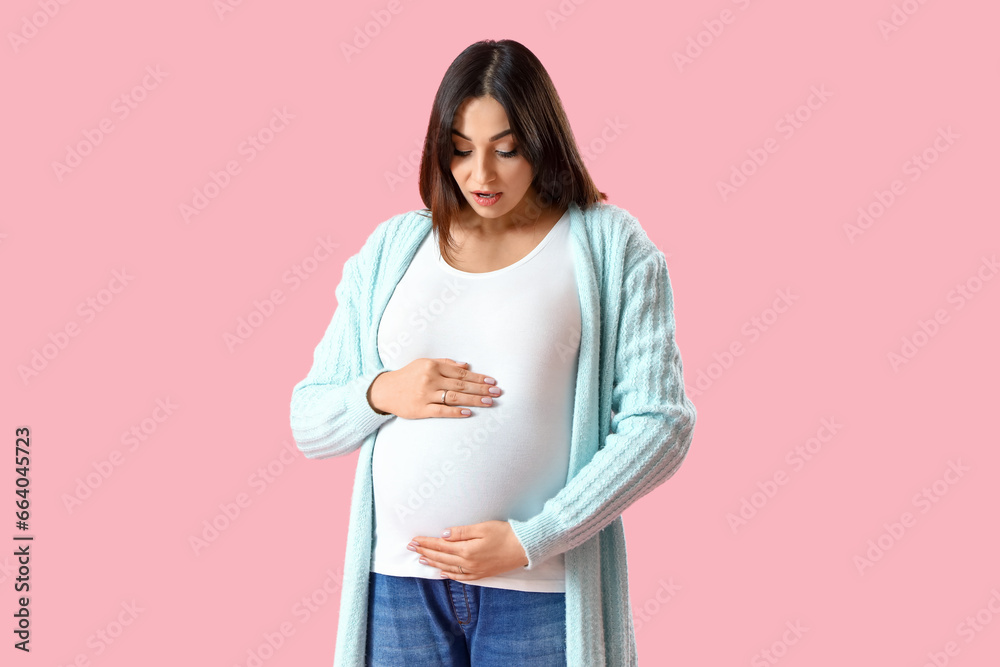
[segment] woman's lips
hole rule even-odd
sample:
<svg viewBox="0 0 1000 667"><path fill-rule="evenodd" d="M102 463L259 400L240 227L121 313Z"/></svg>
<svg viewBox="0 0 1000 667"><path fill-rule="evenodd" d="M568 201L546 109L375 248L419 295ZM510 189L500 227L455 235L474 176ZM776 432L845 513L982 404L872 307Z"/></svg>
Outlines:
<svg viewBox="0 0 1000 667"><path fill-rule="evenodd" d="M502 192L488 193L487 197L483 195L485 191L477 191L472 193L474 198L477 203L483 206L490 206L496 203L502 197Z"/></svg>

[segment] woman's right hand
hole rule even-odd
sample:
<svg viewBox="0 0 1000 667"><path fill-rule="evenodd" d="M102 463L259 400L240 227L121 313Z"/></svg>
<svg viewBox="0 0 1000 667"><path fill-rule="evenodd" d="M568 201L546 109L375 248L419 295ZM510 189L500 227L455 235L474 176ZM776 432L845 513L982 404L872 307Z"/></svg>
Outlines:
<svg viewBox="0 0 1000 667"><path fill-rule="evenodd" d="M376 377L369 389L370 402L376 409L407 419L420 419L432 417L462 418L473 414L464 406L477 407L489 407L492 403L492 398L502 393L493 378L469 371L467 362L459 364L448 358L419 358L398 370L385 372ZM441 403L443 390L447 390L445 405Z"/></svg>

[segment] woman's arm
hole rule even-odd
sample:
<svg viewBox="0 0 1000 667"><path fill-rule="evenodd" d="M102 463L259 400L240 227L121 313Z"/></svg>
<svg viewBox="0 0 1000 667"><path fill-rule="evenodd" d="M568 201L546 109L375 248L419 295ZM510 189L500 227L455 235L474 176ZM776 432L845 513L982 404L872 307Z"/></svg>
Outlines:
<svg viewBox="0 0 1000 667"><path fill-rule="evenodd" d="M292 389L290 423L295 442L307 458L323 459L347 454L358 448L368 435L394 416L376 413L368 402L367 391L376 376L386 370L373 368L362 374L360 355L360 299L372 297L362 293L359 264L365 255L363 250L345 262L342 279L336 289L337 306L326 332L314 351L313 365L307 376Z"/></svg>
<svg viewBox="0 0 1000 667"><path fill-rule="evenodd" d="M609 524L629 506L672 476L684 459L693 435L697 411L684 392L681 358L674 339L673 298L664 254L653 246L652 252L645 253L626 269L619 315L611 406L614 413L604 446L558 494L548 500L538 514L525 521L508 520L527 555L529 570L549 558L584 543Z"/></svg>

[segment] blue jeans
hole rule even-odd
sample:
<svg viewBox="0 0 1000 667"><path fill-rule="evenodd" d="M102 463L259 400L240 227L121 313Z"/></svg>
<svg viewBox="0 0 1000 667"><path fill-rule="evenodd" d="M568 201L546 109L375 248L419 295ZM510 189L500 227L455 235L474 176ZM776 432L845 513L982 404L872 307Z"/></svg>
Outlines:
<svg viewBox="0 0 1000 667"><path fill-rule="evenodd" d="M371 572L369 582L366 664L372 667L398 667L402 665L418 667L565 667L565 593L520 591L487 587L453 580L395 576Z"/></svg>

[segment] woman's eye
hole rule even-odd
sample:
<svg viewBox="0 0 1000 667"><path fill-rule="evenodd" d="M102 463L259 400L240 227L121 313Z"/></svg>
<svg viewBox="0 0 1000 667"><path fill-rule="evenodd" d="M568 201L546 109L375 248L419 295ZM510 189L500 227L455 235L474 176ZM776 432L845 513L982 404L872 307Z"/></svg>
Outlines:
<svg viewBox="0 0 1000 667"><path fill-rule="evenodd" d="M500 157L507 158L511 158L517 156L518 152L516 148L510 151L497 151L497 153ZM473 151L469 150L465 151L460 151L456 149L454 152L454 155L462 157L468 156Z"/></svg>

